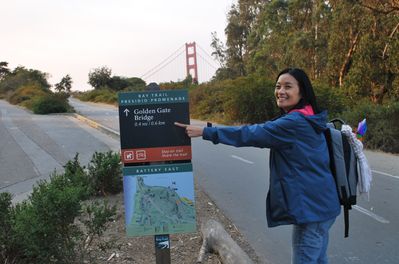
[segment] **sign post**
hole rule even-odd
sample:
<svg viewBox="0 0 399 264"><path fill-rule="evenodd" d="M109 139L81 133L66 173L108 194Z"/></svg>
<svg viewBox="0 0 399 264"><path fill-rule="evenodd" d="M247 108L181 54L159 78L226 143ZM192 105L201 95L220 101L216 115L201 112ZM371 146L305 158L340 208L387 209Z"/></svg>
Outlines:
<svg viewBox="0 0 399 264"><path fill-rule="evenodd" d="M171 263L170 246L170 242L169 235L155 235L154 238L155 247L156 261L157 264L169 264Z"/></svg>
<svg viewBox="0 0 399 264"><path fill-rule="evenodd" d="M191 141L184 130L174 125L174 121L189 124L188 92L184 90L174 90L170 91L156 91L119 93L119 111L121 146L121 157L124 165L123 172L126 227L127 236L135 236L154 235L154 239L157 264L171 264L169 234L196 232L194 182L191 161Z"/></svg>

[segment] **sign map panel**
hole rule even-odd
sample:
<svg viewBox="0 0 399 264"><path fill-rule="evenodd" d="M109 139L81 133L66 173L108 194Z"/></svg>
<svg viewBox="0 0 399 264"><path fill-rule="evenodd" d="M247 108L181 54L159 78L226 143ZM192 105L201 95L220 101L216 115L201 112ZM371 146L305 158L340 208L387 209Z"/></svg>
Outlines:
<svg viewBox="0 0 399 264"><path fill-rule="evenodd" d="M126 224L127 236L137 236L167 234L195 232L196 228L194 189L193 175L191 163L180 163L178 164L156 165L125 167L123 170L124 180L124 195Z"/></svg>

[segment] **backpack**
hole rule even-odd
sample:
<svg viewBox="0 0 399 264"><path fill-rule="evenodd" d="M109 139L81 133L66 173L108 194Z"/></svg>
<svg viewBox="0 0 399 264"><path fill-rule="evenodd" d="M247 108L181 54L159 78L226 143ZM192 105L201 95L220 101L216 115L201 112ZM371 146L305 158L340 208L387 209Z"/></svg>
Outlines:
<svg viewBox="0 0 399 264"><path fill-rule="evenodd" d="M327 129L324 134L325 134L329 152L330 160L330 166L336 185L340 203L343 207L344 211L345 237L348 237L349 229L349 210L352 209L352 205L356 205L357 185L359 176L358 169L358 160L356 157L353 149L349 142L348 138L341 132L340 128L345 122L341 119L336 118L327 123ZM336 126L336 122L341 125Z"/></svg>

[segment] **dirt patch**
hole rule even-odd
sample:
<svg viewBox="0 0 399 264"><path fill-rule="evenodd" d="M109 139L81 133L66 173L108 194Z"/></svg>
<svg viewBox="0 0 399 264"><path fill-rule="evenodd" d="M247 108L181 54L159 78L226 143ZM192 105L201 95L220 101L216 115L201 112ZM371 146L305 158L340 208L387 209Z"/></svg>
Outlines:
<svg viewBox="0 0 399 264"><path fill-rule="evenodd" d="M155 257L154 236L130 238L126 237L125 228L123 201L123 193L109 198L111 204L117 204L118 210L116 220L110 224L106 232L98 242L92 247L92 253L95 263L132 263L143 264L156 262ZM201 224L209 219L214 219L220 222L225 228L225 229L239 246L244 250L255 263L260 263L254 251L249 245L234 224L218 209L213 201L202 191L196 186L197 233L181 234L170 235L171 245L171 263L176 264L183 264L196 263L197 258L202 244L202 239L200 231ZM211 264L220 264L221 262L218 255L208 253L204 263ZM103 245L108 243L108 247Z"/></svg>

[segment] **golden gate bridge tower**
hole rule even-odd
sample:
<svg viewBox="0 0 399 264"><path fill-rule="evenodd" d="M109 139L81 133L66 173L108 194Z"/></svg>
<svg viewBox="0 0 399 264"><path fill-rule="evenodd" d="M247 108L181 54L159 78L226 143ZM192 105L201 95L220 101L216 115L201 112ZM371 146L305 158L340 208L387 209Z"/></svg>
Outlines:
<svg viewBox="0 0 399 264"><path fill-rule="evenodd" d="M200 46L197 42L193 41L184 44L158 64L139 77L148 82L170 82L173 80L181 81L191 75L193 83L202 83L210 80L220 66L214 58L205 49Z"/></svg>
<svg viewBox="0 0 399 264"><path fill-rule="evenodd" d="M190 43L186 43L185 45L186 51L186 74L187 76L191 75L192 77L193 83L198 83L198 73L197 62L196 43L194 42ZM192 71L190 70L193 70L193 74L191 73Z"/></svg>

